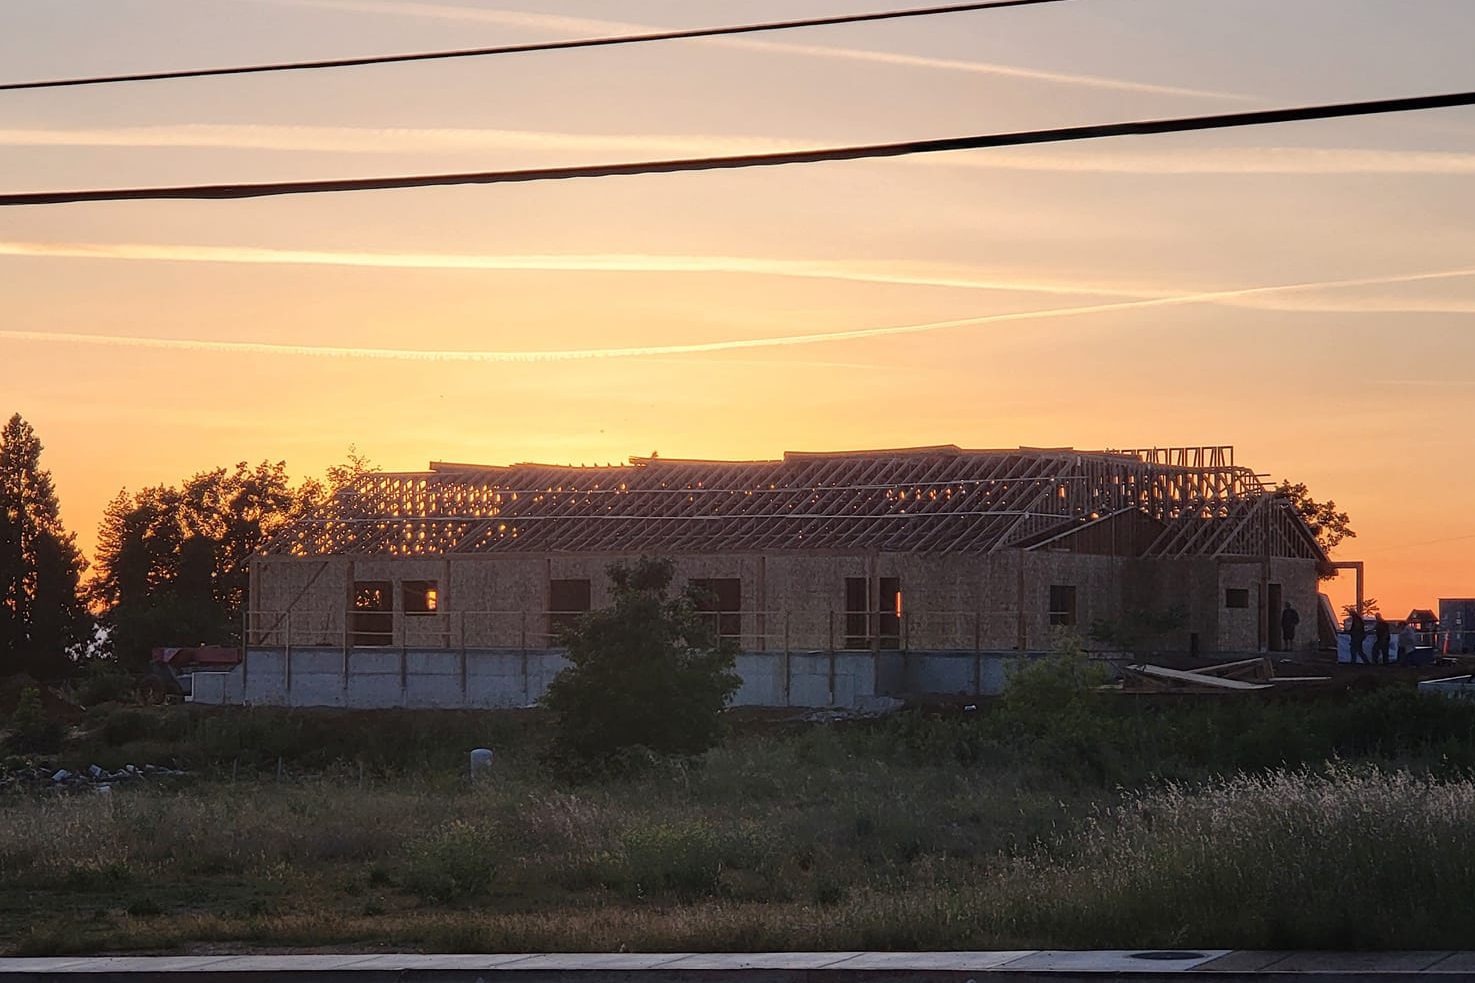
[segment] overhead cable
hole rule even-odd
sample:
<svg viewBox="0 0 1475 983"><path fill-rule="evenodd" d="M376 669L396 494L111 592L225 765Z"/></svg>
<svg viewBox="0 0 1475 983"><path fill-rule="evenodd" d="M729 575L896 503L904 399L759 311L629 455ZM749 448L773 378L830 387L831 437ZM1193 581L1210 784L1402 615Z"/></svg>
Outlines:
<svg viewBox="0 0 1475 983"><path fill-rule="evenodd" d="M182 70L4 83L0 83L0 91L88 86L119 83L341 68L422 61L443 60L626 45L633 44L736 35L941 15L1002 8L1018 7L1065 2L1070 0L982 0L968 3L729 26L677 30L635 35L622 35L464 49L186 70Z"/></svg>
<svg viewBox="0 0 1475 983"><path fill-rule="evenodd" d="M496 184L749 168L832 161L894 157L950 151L1091 140L1121 136L1185 132L1394 113L1475 105L1475 91L1166 119L1092 125L904 142L769 153L640 162L392 177L296 181L0 194L0 206L36 205L125 200L224 199L481 184Z"/></svg>

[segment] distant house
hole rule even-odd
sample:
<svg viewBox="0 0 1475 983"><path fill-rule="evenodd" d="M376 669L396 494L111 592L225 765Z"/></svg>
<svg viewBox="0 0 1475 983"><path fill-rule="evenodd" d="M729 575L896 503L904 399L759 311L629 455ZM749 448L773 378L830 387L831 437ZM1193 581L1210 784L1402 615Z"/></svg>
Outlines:
<svg viewBox="0 0 1475 983"><path fill-rule="evenodd" d="M1222 447L1110 451L1055 449L968 450L945 447L785 455L781 460L736 462L639 458L615 467L432 465L426 473L370 474L277 537L252 563L246 664L225 682L218 701L441 706L519 705L536 698L563 662L557 632L579 614L608 603L607 566L615 559L649 555L672 558L679 582L703 586L715 629L741 649L739 702L767 705L851 704L884 694L998 691L1004 659L1048 648L1055 628L1087 634L1094 623L1126 623L1171 610L1180 615L1161 646L1207 653L1282 650L1280 611L1290 601L1302 615L1296 647L1314 646L1318 563L1327 559L1297 511Z"/></svg>
<svg viewBox="0 0 1475 983"><path fill-rule="evenodd" d="M1433 633L1438 631L1440 626L1440 620L1431 609L1413 609L1405 619L1404 623L1413 627L1419 633Z"/></svg>
<svg viewBox="0 0 1475 983"><path fill-rule="evenodd" d="M1440 598L1439 603L1439 621L1442 629L1448 636L1450 653L1468 654L1475 651L1475 599L1448 599Z"/></svg>

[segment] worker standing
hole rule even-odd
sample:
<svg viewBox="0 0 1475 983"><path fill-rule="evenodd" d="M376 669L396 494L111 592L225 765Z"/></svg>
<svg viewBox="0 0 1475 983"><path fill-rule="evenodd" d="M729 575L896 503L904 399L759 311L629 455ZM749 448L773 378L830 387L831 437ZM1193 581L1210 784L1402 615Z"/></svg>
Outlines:
<svg viewBox="0 0 1475 983"><path fill-rule="evenodd" d="M1373 663L1387 665L1389 661L1390 637L1390 627L1388 623L1379 613L1375 618L1374 630Z"/></svg>
<svg viewBox="0 0 1475 983"><path fill-rule="evenodd" d="M1418 643L1417 635L1411 623L1405 623L1398 636L1398 662L1405 665L1409 664L1413 653Z"/></svg>
<svg viewBox="0 0 1475 983"><path fill-rule="evenodd" d="M1350 619L1349 634L1349 664L1361 663L1368 664L1368 659L1365 649L1366 629L1363 617L1359 611Z"/></svg>
<svg viewBox="0 0 1475 983"><path fill-rule="evenodd" d="M1294 650L1294 645L1296 630L1300 620L1299 614L1291 603L1287 601L1281 614L1280 625L1285 648L1289 651Z"/></svg>

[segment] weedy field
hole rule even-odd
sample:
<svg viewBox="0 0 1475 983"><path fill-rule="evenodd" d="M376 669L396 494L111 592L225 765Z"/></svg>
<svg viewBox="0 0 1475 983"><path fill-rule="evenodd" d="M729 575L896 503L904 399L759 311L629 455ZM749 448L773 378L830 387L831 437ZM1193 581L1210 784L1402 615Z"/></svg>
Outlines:
<svg viewBox="0 0 1475 983"><path fill-rule="evenodd" d="M1395 688L1326 700L1138 701L1120 697L1044 710L1001 702L972 713L903 713L883 720L811 725L763 713L733 714L726 743L695 761L629 759L615 772L582 785L558 781L543 761L549 722L539 713L236 711L106 706L90 711L46 767L158 763L187 770L186 778L68 794L18 788L0 795L0 945L13 954L383 948L459 951L540 950L970 949L1004 947L1453 947L1467 944L1475 899L1475 708ZM491 776L473 783L465 772L467 749L485 744L498 752Z"/></svg>

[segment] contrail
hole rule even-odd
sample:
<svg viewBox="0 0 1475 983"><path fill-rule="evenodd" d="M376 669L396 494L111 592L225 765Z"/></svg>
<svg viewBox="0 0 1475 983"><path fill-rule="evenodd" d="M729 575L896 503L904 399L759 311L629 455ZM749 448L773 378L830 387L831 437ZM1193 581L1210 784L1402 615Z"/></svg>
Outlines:
<svg viewBox="0 0 1475 983"><path fill-rule="evenodd" d="M810 143L785 137L708 134L597 134L479 128L350 127L239 124L184 124L168 126L102 127L82 129L0 128L0 145L22 147L193 148L367 155L476 153L481 151L646 153L664 155L709 155L776 152L805 149ZM896 164L1012 171L1140 175L1383 175L1419 174L1459 176L1475 174L1475 154L1449 151L1387 150L1341 147L1216 147L1147 151L1070 152L1061 147L1047 154L1012 148L996 153L956 153L898 159Z"/></svg>
<svg viewBox="0 0 1475 983"><path fill-rule="evenodd" d="M1171 295L1164 290L1073 281L1066 283L1026 279L982 277L905 271L905 264L852 261L794 260L756 257L622 254L517 255L347 252L175 244L149 244L45 243L0 241L0 256L271 265L311 265L405 269L489 271L672 273L729 273L869 283L1082 296L1150 297Z"/></svg>
<svg viewBox="0 0 1475 983"><path fill-rule="evenodd" d="M483 128L357 127L226 123L74 129L0 128L0 145L30 147L88 146L93 147L254 150L362 154L413 154L494 151L579 151L672 154L710 154L726 152L759 152L803 148L804 141L781 138L695 134L589 134Z"/></svg>
<svg viewBox="0 0 1475 983"><path fill-rule="evenodd" d="M996 314L917 324L750 339L737 339L687 344L528 351L472 351L290 345L267 343L2 330L0 339L24 342L266 355L438 362L510 363L556 362L692 354L816 344L926 333L992 324L1077 316L1159 307L1215 302L1237 298L1302 290L1331 289L1415 282L1475 276L1475 267L1443 271L1251 287L1081 306Z"/></svg>
<svg viewBox="0 0 1475 983"><path fill-rule="evenodd" d="M880 51L739 38L697 38L697 42L726 47L977 74L1120 91L1237 101L1248 100L1248 96L1176 86L1160 85L1109 78L963 60L917 56ZM643 33L661 30L650 25L499 9L488 9L396 0L252 0L258 3L405 16L500 24L563 33Z"/></svg>

